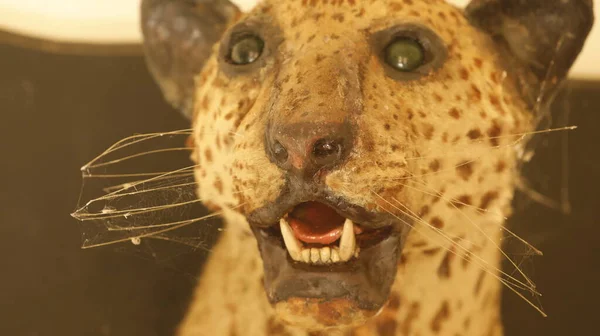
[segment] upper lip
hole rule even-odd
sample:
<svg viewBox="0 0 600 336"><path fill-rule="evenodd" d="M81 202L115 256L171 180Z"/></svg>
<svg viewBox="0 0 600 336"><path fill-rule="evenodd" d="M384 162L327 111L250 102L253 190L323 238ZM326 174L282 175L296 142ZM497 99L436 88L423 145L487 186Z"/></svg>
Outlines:
<svg viewBox="0 0 600 336"><path fill-rule="evenodd" d="M389 226L399 221L397 216L384 212L370 211L358 205L353 204L347 201L342 197L334 195L328 191L316 190L304 191L284 192L274 201L251 212L247 217L250 224L256 227L267 228L276 224L298 204L306 202L320 202L334 209L337 213L345 218L349 219L367 229L377 229Z"/></svg>

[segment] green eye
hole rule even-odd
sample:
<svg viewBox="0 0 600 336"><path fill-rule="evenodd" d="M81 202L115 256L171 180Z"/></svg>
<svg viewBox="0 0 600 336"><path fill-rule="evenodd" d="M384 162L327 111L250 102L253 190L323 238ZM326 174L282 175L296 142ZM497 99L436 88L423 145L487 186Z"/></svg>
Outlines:
<svg viewBox="0 0 600 336"><path fill-rule="evenodd" d="M386 47L384 56L386 63L398 71L407 72L413 71L423 65L425 58L425 53L421 44L410 38L402 37L394 40Z"/></svg>
<svg viewBox="0 0 600 336"><path fill-rule="evenodd" d="M229 58L232 64L239 65L246 65L255 62L261 55L263 51L264 45L264 41L256 35L247 35L235 40L230 49Z"/></svg>

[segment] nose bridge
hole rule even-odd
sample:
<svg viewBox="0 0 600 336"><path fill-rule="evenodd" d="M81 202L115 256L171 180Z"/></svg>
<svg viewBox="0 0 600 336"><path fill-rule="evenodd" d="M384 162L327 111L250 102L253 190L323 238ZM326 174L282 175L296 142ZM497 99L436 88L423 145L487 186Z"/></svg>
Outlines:
<svg viewBox="0 0 600 336"><path fill-rule="evenodd" d="M287 62L290 66L282 65L283 69L279 74L277 83L279 89L268 114L268 123L266 138L267 151L272 161L284 169L300 173L312 173L326 167L334 167L343 161L349 153L354 143L354 115L362 112L359 62L352 59L343 59L338 52L325 55L316 51L312 51L293 61Z"/></svg>
<svg viewBox="0 0 600 336"><path fill-rule="evenodd" d="M345 58L340 53L327 55L315 50L293 61L293 66L285 67L279 75L281 86L280 95L271 113L271 121L274 125L281 124L289 124L311 122L340 123L348 119L351 115L360 111L361 106L359 106L361 91L359 64L357 60Z"/></svg>

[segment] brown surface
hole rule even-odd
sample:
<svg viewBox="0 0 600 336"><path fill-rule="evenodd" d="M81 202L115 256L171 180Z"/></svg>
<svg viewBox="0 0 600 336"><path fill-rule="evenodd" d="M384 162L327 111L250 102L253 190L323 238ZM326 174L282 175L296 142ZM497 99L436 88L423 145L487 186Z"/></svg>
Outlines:
<svg viewBox="0 0 600 336"><path fill-rule="evenodd" d="M154 260L116 251L113 247L81 251L80 224L68 215L75 209L81 184L79 167L116 141L131 134L186 128L186 123L162 101L159 91L152 83L141 57L84 57L52 55L0 45L0 106L1 120L0 209L0 271L0 335L61 335L169 335L184 309L193 279L179 269L159 266Z"/></svg>
<svg viewBox="0 0 600 336"><path fill-rule="evenodd" d="M60 56L0 45L0 146L2 157L0 168L0 244L2 253L0 257L0 335L55 335L59 336L102 335L170 335L183 312L194 282L191 276L199 266L202 255L189 255L185 266L164 264L151 259L115 252L114 247L81 251L79 224L67 215L75 209L80 187L79 167L115 141L136 132L173 130L187 127L185 122L163 102L140 57L122 57ZM519 199L517 216L512 220L518 232L545 252L545 256L527 260L522 266L533 276L543 294L542 303L550 317L545 319L513 294L505 295L505 316L507 335L587 335L595 333L600 275L600 227L598 221L600 178L600 161L598 157L600 109L600 84L574 85L570 96L571 124L579 125L580 129L569 133L569 168L572 215L566 216L525 199ZM560 145L564 135L544 137L537 155L528 170L533 182L546 194L558 195L561 168Z"/></svg>
<svg viewBox="0 0 600 336"><path fill-rule="evenodd" d="M62 55L99 56L103 55L110 56L120 55L123 56L139 56L143 54L142 45L133 43L117 44L88 44L72 42L56 41L30 36L23 35L16 33L0 30L0 44L9 44L23 48L34 50L41 50L45 52Z"/></svg>
<svg viewBox="0 0 600 336"><path fill-rule="evenodd" d="M597 307L600 300L600 228L600 199L599 195L600 185L600 131L600 82L575 82L568 85L563 94L568 99L557 99L553 108L553 115L557 125L578 125L577 130L540 137L537 153L532 162L525 169L526 175L539 191L556 199L560 199L562 186L568 185L566 189L572 210L568 216L533 202L522 195L515 200L516 214L510 221L512 229L544 252L544 256L525 260L522 268L533 278L542 294L541 304L548 316L544 318L515 295L506 291L504 297L504 316L507 335L597 335ZM566 143L567 151L562 150Z"/></svg>

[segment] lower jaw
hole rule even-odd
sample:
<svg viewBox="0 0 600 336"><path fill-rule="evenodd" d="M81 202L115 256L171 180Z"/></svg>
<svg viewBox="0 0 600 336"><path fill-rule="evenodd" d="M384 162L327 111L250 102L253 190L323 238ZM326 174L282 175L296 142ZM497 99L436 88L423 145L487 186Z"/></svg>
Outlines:
<svg viewBox="0 0 600 336"><path fill-rule="evenodd" d="M374 245L360 250L360 256L346 263L316 266L293 261L289 256L286 248L281 244L272 242L257 230L255 231L264 266L264 286L269 300L275 309L279 318L290 324L302 327L309 330L323 329L333 327L348 327L363 324L380 310L387 301L396 273L398 259L401 247L399 234L393 234Z"/></svg>
<svg viewBox="0 0 600 336"><path fill-rule="evenodd" d="M294 297L274 304L275 312L279 319L291 325L302 328L309 331L318 331L330 328L345 328L356 327L365 324L369 318L373 317L380 310L373 310L361 309L354 301L341 298L328 300L324 299L303 298L299 297Z"/></svg>

